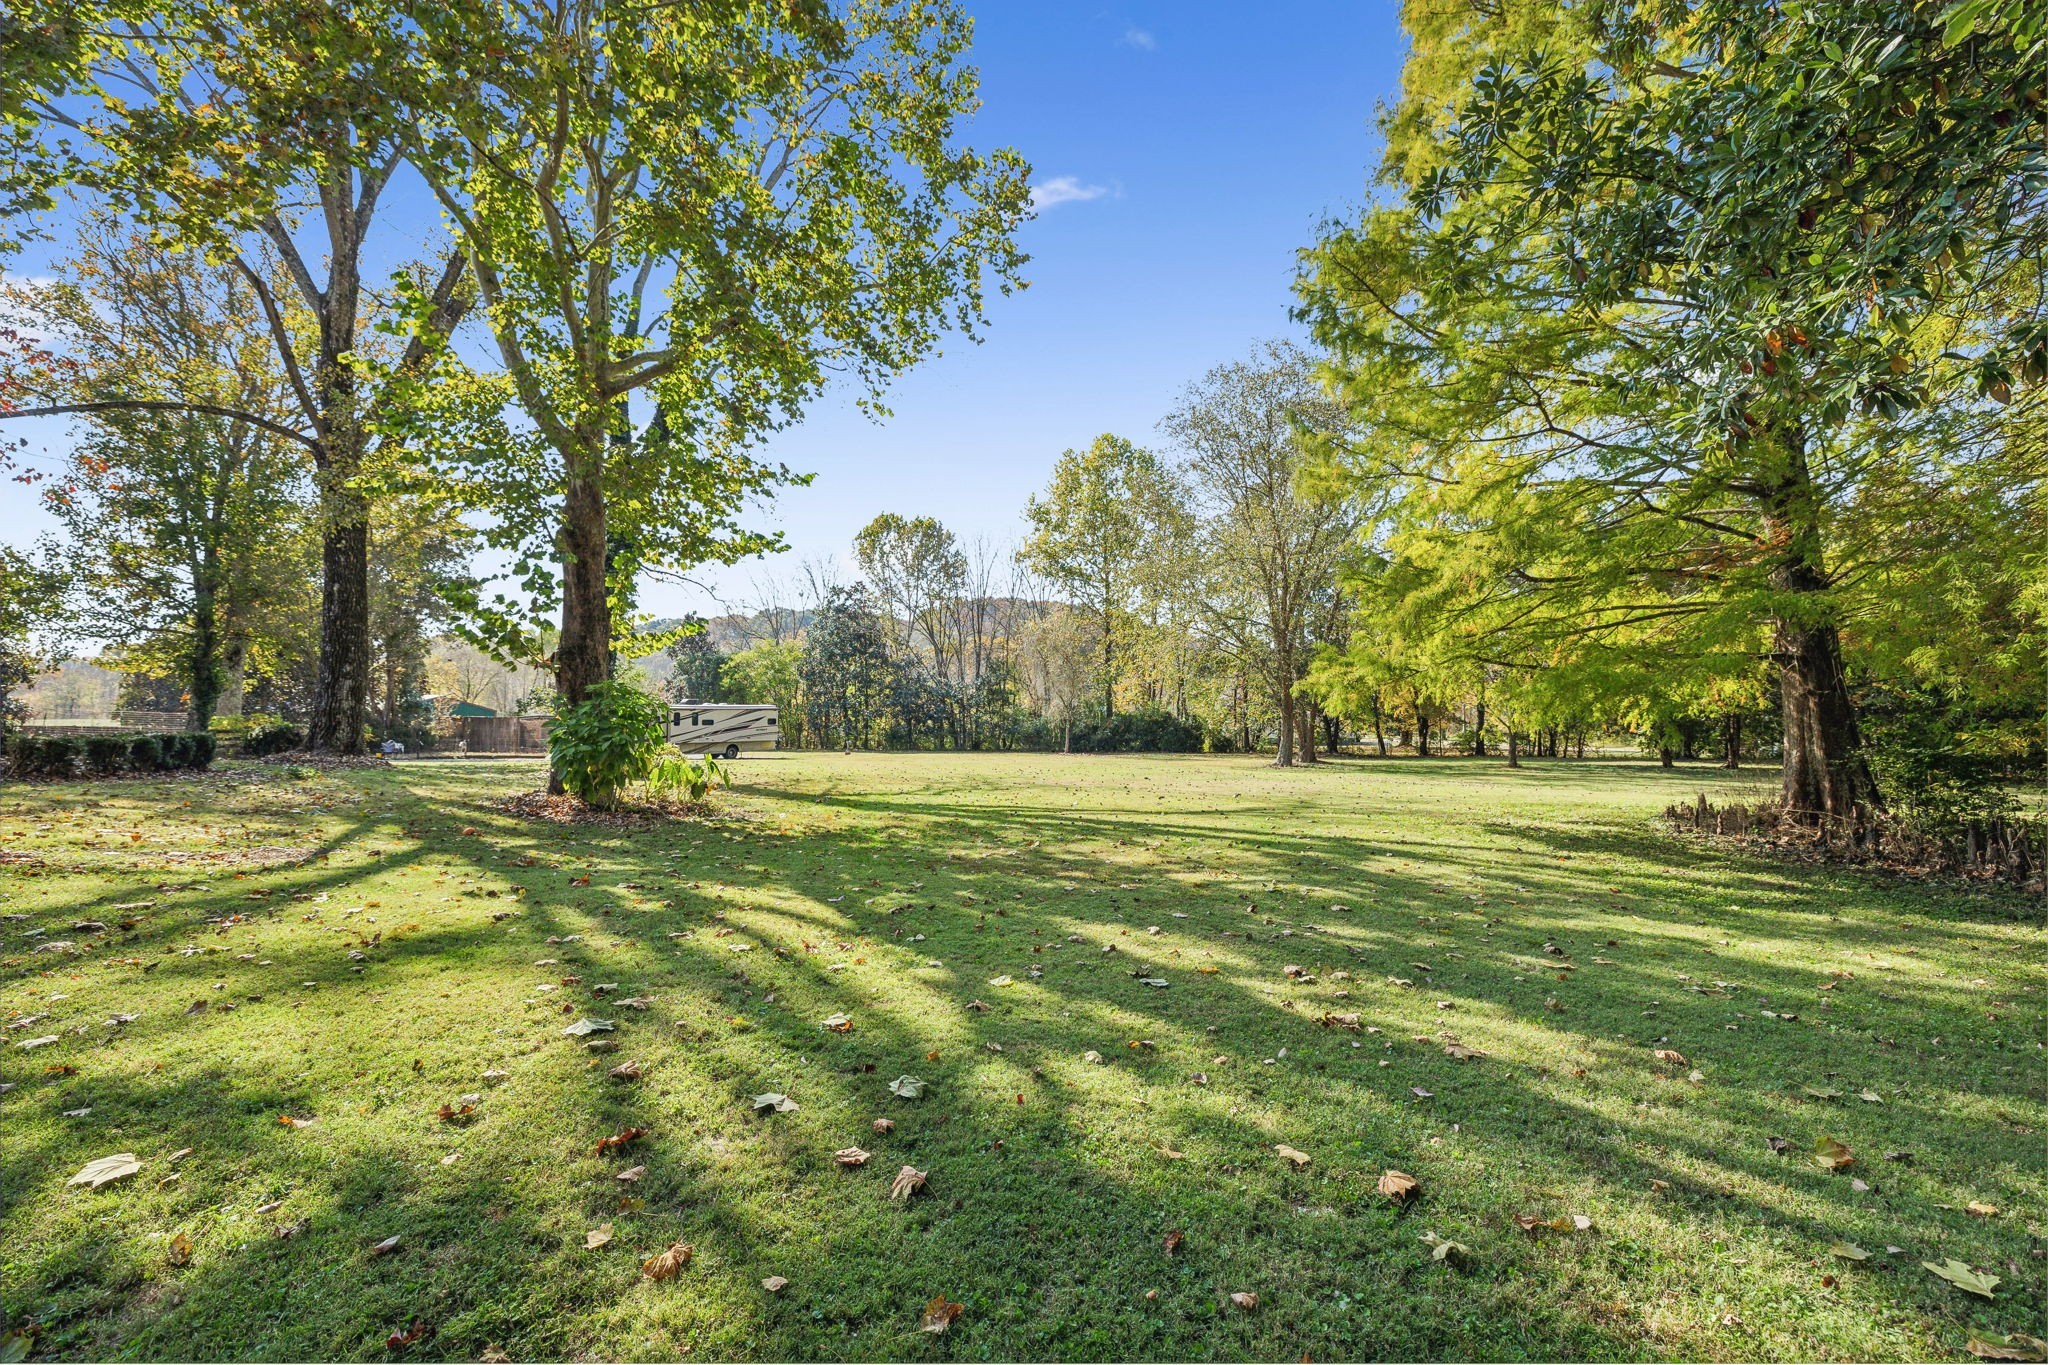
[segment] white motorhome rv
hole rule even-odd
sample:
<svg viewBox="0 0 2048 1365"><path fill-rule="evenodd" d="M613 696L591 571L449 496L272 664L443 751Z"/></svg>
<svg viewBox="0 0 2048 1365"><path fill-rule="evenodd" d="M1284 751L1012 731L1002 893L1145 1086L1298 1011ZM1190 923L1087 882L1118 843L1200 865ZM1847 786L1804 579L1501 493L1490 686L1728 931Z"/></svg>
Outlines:
<svg viewBox="0 0 2048 1365"><path fill-rule="evenodd" d="M772 705L714 703L687 700L670 705L667 741L686 752L714 754L731 760L744 751L770 750L780 746L779 709Z"/></svg>

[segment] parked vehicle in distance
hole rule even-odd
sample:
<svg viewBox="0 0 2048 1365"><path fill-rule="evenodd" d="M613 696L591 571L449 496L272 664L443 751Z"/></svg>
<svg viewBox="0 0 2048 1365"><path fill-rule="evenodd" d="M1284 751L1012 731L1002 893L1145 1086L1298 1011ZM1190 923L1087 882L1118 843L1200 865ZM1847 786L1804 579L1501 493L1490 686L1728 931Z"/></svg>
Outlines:
<svg viewBox="0 0 2048 1365"><path fill-rule="evenodd" d="M775 705L701 702L687 699L670 707L667 741L687 753L715 754L730 760L744 751L773 750L780 745L779 712Z"/></svg>

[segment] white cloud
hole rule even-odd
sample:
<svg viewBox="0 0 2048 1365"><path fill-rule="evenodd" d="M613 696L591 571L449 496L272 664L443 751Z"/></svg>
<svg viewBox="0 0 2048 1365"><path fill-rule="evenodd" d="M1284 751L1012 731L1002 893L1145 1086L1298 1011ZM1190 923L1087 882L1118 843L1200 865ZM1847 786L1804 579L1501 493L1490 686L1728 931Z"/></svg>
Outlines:
<svg viewBox="0 0 2048 1365"><path fill-rule="evenodd" d="M1060 204L1070 202L1083 202L1099 198L1107 192L1104 186L1083 184L1075 176L1067 175L1053 178L1031 188L1030 207L1035 214Z"/></svg>
<svg viewBox="0 0 2048 1365"><path fill-rule="evenodd" d="M1130 25L1125 28L1120 41L1128 46L1145 51L1154 51L1157 47L1157 41L1154 35L1149 31L1134 25Z"/></svg>

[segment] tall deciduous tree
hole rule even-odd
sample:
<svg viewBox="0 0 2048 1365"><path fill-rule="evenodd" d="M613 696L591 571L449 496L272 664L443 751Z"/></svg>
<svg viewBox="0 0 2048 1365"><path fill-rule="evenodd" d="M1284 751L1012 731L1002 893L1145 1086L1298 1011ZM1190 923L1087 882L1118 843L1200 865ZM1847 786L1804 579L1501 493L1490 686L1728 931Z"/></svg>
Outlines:
<svg viewBox="0 0 2048 1365"><path fill-rule="evenodd" d="M1120 645L1129 639L1132 619L1143 601L1148 564L1185 519L1181 490L1155 454L1107 432L1084 450L1063 452L1043 495L1030 498L1025 511L1032 530L1018 553L1022 561L1095 618L1100 652L1098 680L1105 716L1113 714Z"/></svg>
<svg viewBox="0 0 2048 1365"><path fill-rule="evenodd" d="M625 4L602 0L463 0L410 7L428 83L414 156L460 237L510 388L527 422L479 472L529 595L562 610L552 665L570 703L610 672L621 610L638 573L754 554L775 542L736 525L740 503L788 477L742 455L752 440L790 417L836 373L850 374L870 392L932 350L947 325L976 326L987 280L1009 288L1022 261L1011 239L1026 206L1025 166L1012 152L981 156L954 142L955 123L975 107L975 73L961 64L972 26L951 0L890 0ZM659 437L635 435L628 407L642 394L660 411ZM523 629L508 610L494 628L502 641Z"/></svg>
<svg viewBox="0 0 2048 1365"><path fill-rule="evenodd" d="M1895 552L1890 536L1921 489L1942 483L1923 412L2009 398L2021 379L2048 377L2048 332L2034 306L2012 308L2006 278L2042 259L2043 18L2038 6L1992 0L1951 7L1831 0L1785 8L1721 0L1657 0L1584 7L1413 2L1418 45L1389 134L1386 177L1400 197L1330 235L1306 258L1304 312L1335 357L1333 381L1372 439L1353 467L1408 475L1451 615L1496 623L1494 651L1521 667L1563 642L1680 654L1768 655L1776 665L1784 724L1784 804L1808 821L1850 820L1879 804L1845 670L1841 637L1876 606L1858 591Z"/></svg>
<svg viewBox="0 0 2048 1365"><path fill-rule="evenodd" d="M100 220L86 226L57 283L0 286L0 299L63 352L61 405L83 412L79 435L60 475L44 491L45 501L69 533L80 563L82 629L141 660L160 660L188 698L191 727L204 730L236 665L234 641L245 641L260 586L306 509L306 462L299 444L279 434L292 414L289 387L275 360L256 293L240 273L170 251Z"/></svg>
<svg viewBox="0 0 2048 1365"><path fill-rule="evenodd" d="M1341 438L1344 417L1318 385L1310 357L1288 344L1271 344L1250 360L1218 366L1188 390L1161 427L1185 453L1181 471L1200 522L1195 535L1198 605L1207 630L1224 652L1263 679L1281 717L1276 764L1290 767L1296 760L1302 702L1296 692L1313 655L1312 627L1326 603L1362 520L1348 492L1302 487L1306 442ZM1315 761L1311 743L1302 745L1304 759Z"/></svg>
<svg viewBox="0 0 2048 1365"><path fill-rule="evenodd" d="M413 290L417 328L403 353L373 364L364 319L364 272L380 203L400 165L408 113L399 92L421 88L394 11L374 0L311 6L274 0L180 0L144 8L95 0L87 16L41 0L32 27L49 50L24 68L32 87L0 108L14 130L31 114L40 122L42 163L148 222L178 244L229 263L258 297L294 402L285 426L312 456L319 493L322 557L319 665L307 740L314 749L351 754L362 749L370 670L369 495L363 480L398 372L415 371L462 314L462 256L455 252ZM260 258L274 252L289 283L281 291ZM286 315L302 308L313 325L297 328Z"/></svg>

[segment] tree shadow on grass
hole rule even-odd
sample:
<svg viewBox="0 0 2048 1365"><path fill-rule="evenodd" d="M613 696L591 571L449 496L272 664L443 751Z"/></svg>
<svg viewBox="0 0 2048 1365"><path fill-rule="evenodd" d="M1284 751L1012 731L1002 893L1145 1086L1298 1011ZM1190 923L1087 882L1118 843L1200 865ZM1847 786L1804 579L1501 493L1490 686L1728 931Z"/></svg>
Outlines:
<svg viewBox="0 0 2048 1365"><path fill-rule="evenodd" d="M1646 871L1496 864L1469 838L1423 850L1399 839L1256 827L1286 807L1202 817L1236 862L1225 874L1116 860L1189 838L1191 816L883 808L922 842L829 830L789 840L745 823L600 834L494 822L473 802L478 836L434 851L499 887L525 886L516 920L489 921L509 897L456 896L440 917L349 964L334 934L272 957L320 982L318 1017L248 1006L212 1035L218 1055L136 1072L140 1051L169 1051L173 1033L124 1039L110 1070L9 1096L8 1222L36 1239L7 1269L8 1298L43 1317L47 1354L155 1358L381 1358L383 1335L419 1315L435 1329L409 1356L469 1359L495 1341L519 1356L786 1358L1558 1358L1923 1354L1965 1325L2029 1329L2024 1310L1961 1305L1912 1260L2020 1254L2020 1231L1938 1207L1976 1196L2022 1207L2040 1188L2037 1150L1991 1109L2037 1120L2038 1101L1997 1055L1962 984L1919 974L1871 1004L1881 1026L1922 1016L1954 1046L1940 1074L1873 1031L1817 1019L1816 916L1726 908L1726 894ZM144 1179L95 1194L60 1187L82 1157L52 1111L59 1089L89 1081L104 1122L154 1142ZM1883 1169L1871 1198L1763 1136L1847 1139L1871 1172L1888 1145L1917 1148L1918 1162ZM1833 1296L1803 1297L1834 1239L1907 1242L1912 1254L1849 1271ZM564 1005L617 1017L619 1052L594 1057L560 1034ZM461 1129L433 1118L434 1104L474 1087L486 1056L512 1072ZM638 1257L680 1238L699 1254L678 1284L643 1283ZM272 878L284 893L347 890L369 869L302 867ZM1508 1217L1585 1210L1598 1232L1531 1241ZM352 1043L337 1030L382 995L401 1037ZM916 1331L917 1307L942 1291L969 1311L943 1339ZM1372 1186L1388 1165L1423 1178L1415 1207L1395 1209ZM555 974L621 985L607 1001L533 991ZM884 1194L904 1162L931 1173L927 1190L905 1205ZM147 1186L176 1144L200 1149L177 1186ZM973 862L924 847L941 837L1020 852ZM747 1100L766 1088L796 1095L797 1113L754 1118ZM590 1147L630 1123L652 1134L604 1161ZM252 1210L282 1195L276 1221L314 1220L280 1243ZM192 1225L192 1265L169 1267L159 1238ZM1705 1071L1702 1084L1649 1055L1666 1038ZM1431 1261L1425 1230L1468 1244L1466 1264ZM437 1004L450 971L468 973L479 1003ZM906 1071L931 1083L923 1100L895 1100L885 1084ZM842 1171L830 1154L855 1142L875 1153L865 1168ZM1801 1021L1762 1021L1763 998L1798 1001ZM1593 833L1569 852L1641 857ZM1291 888L1305 857L1327 867L1310 895ZM589 856L604 866L583 888L559 865ZM1445 1034L1490 1054L1463 1064L1443 1055ZM272 1106L318 1113L311 1129L279 1126ZM605 1075L626 1056L646 1066L638 1084ZM586 1252L584 1233L610 1221L614 1245ZM322 1053L364 1048L356 1077ZM1299 1171L1271 1151L1281 1141L1312 1154ZM1726 1304L1673 1306L1671 1293L1722 1295ZM628 1194L613 1177L629 1163L649 1168ZM850 1036L818 1027L834 1011L855 1016ZM1885 1091L1885 1105L1855 1101L1849 1081ZM1256 1313L1227 1306L1237 1289L1263 1296ZM396 1233L404 1250L374 1259L367 1246ZM1840 1101L1804 1094L1845 1074ZM1318 1021L1356 1011L1359 1033ZM328 1069L301 1082L293 1056Z"/></svg>

